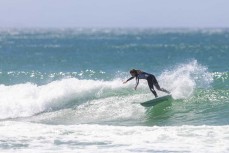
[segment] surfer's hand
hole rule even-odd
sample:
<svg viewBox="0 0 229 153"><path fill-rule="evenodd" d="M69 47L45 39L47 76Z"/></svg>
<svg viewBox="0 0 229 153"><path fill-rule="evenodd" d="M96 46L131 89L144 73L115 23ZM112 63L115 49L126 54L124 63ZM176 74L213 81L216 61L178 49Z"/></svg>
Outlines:
<svg viewBox="0 0 229 153"><path fill-rule="evenodd" d="M138 87L133 88L136 90L137 88Z"/></svg>
<svg viewBox="0 0 229 153"><path fill-rule="evenodd" d="M123 84L127 83L127 81L123 81Z"/></svg>

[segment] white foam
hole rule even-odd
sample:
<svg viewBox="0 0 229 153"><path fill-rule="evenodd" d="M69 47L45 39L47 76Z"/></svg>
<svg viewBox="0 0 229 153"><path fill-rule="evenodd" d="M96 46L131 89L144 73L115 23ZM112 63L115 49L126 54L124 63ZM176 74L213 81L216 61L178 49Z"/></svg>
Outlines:
<svg viewBox="0 0 229 153"><path fill-rule="evenodd" d="M196 87L204 88L209 87L213 79L212 75L209 73L206 67L199 64L198 64L197 60L194 60L186 64L183 64L179 65L172 70L168 70L162 73L159 77L159 83L163 86L170 91L171 91L173 98L178 99L183 99L187 98L192 95L193 92Z"/></svg>
<svg viewBox="0 0 229 153"><path fill-rule="evenodd" d="M102 95L101 93L105 89L109 90L113 90L122 88L126 88L129 86L123 86L122 82L121 80L107 81L82 80L74 78L70 78L52 82L46 85L40 86L30 83L13 85L11 86L0 85L0 119L10 118L30 116L41 112L50 110L54 109L58 109L62 108L65 104L74 99L79 102L83 99L92 97L98 97Z"/></svg>
<svg viewBox="0 0 229 153"><path fill-rule="evenodd" d="M140 126L114 126L90 124L72 125L50 125L21 122L8 122L0 122L0 132L1 138L0 151L3 152L7 151L12 152L62 152L84 152L88 153L97 152L111 152L109 153L118 152L195 152L212 152L216 153L221 152L228 152L229 148L229 126L172 126L160 127L156 126L152 127ZM10 146L11 150L3 149L6 145Z"/></svg>
<svg viewBox="0 0 229 153"><path fill-rule="evenodd" d="M27 121L33 121L45 123L58 124L70 124L91 123L105 123L109 122L110 123L114 121L115 121L116 124L136 124L136 122L140 122L144 121L145 113L145 108L140 105L139 103L144 101L147 96L144 94L136 94L138 95L120 96L114 96L105 98L97 99L90 100L74 108L61 110L56 112L50 112L46 113L27 119Z"/></svg>

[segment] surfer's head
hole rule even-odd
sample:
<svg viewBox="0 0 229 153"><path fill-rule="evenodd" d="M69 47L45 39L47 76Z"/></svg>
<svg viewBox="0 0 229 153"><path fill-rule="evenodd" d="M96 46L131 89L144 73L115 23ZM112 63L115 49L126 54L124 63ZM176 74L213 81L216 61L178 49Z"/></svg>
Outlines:
<svg viewBox="0 0 229 153"><path fill-rule="evenodd" d="M138 71L134 69L132 69L131 71L130 69L130 74L135 77L136 76L138 75Z"/></svg>

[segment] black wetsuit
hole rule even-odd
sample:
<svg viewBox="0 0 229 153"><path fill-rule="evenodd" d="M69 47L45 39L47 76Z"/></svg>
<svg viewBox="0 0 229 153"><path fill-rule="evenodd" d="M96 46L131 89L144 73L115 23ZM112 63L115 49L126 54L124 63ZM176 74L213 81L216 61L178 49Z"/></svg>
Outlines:
<svg viewBox="0 0 229 153"><path fill-rule="evenodd" d="M135 76L136 78L136 85L135 89L137 87L139 83L139 79L146 79L148 83L148 85L151 91L154 95L156 97L158 97L156 91L154 90L154 86L159 90L167 93L171 93L166 90L162 88L160 88L160 87L157 80L156 81L156 77L152 74L147 73L145 72L141 72L141 73ZM127 81L132 80L134 77L132 77L127 80Z"/></svg>

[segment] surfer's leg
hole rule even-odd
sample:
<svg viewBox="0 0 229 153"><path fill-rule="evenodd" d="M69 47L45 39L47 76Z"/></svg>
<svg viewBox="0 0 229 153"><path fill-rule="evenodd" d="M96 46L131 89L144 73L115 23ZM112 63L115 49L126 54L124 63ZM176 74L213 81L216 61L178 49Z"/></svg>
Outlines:
<svg viewBox="0 0 229 153"><path fill-rule="evenodd" d="M159 97L158 96L155 90L153 90L155 89L150 87L150 91L153 93L155 97Z"/></svg>
<svg viewBox="0 0 229 153"><path fill-rule="evenodd" d="M154 95L155 97L159 97L158 96L155 90L154 91L153 83L152 79L147 79L148 85L150 89L150 90Z"/></svg>
<svg viewBox="0 0 229 153"><path fill-rule="evenodd" d="M154 85L157 89L157 90L162 91L169 94L171 93L165 89L160 87L157 80L156 79L154 75L152 77L152 81Z"/></svg>
<svg viewBox="0 0 229 153"><path fill-rule="evenodd" d="M157 90L162 91L169 94L171 93L165 89L160 87L158 83L156 84L154 84L157 89Z"/></svg>

